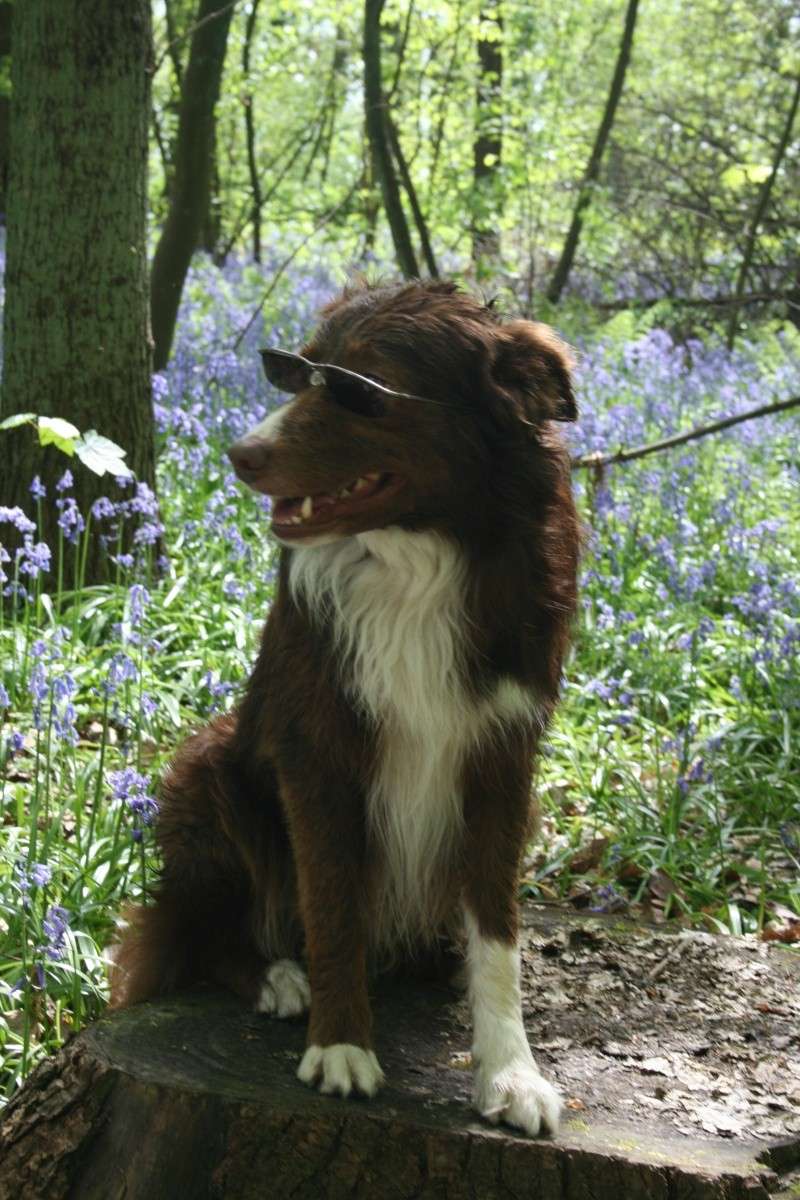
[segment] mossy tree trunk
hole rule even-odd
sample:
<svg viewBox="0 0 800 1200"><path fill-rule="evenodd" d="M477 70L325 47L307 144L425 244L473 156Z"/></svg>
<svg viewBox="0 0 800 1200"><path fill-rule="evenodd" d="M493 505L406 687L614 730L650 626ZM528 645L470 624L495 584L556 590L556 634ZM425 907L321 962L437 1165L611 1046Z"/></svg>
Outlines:
<svg viewBox="0 0 800 1200"><path fill-rule="evenodd" d="M10 159L7 211L6 299L3 336L4 358L0 417L26 411L65 418L83 432L92 428L121 445L138 479L155 485L146 246L146 173L151 70L150 0L26 0L13 6ZM1 434L0 503L31 509L29 488L33 475L41 476L52 498L54 484L70 463L60 451L40 447L28 427ZM109 481L76 464L74 496L84 514L95 499L109 490ZM95 550L87 563L89 579L102 578L106 560L94 538ZM48 500L44 535L53 545L55 509Z"/></svg>

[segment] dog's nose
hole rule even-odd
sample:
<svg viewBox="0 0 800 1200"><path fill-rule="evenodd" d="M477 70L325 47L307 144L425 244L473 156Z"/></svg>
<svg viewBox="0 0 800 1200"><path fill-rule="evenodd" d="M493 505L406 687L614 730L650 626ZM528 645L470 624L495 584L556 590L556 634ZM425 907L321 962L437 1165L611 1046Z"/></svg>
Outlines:
<svg viewBox="0 0 800 1200"><path fill-rule="evenodd" d="M255 437L244 437L233 444L227 451L228 456L238 476L245 480L251 480L261 472L266 467L269 456L269 446L265 440Z"/></svg>

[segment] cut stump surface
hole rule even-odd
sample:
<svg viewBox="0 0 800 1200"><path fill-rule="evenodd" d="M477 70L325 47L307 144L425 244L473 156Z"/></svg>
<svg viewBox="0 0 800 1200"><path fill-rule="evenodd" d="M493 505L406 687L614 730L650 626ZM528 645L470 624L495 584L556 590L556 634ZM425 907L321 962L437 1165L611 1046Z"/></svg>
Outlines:
<svg viewBox="0 0 800 1200"><path fill-rule="evenodd" d="M7 1109L0 1131L0 1200L268 1200L273 1197L434 1200L755 1200L800 1194L794 1169L800 1164L800 957L744 939L668 933L610 918L586 917L528 905L523 942L526 1025L540 1066L561 1088L569 1105L559 1138L531 1140L481 1123L470 1111L469 1028L464 998L428 984L385 980L375 991L376 1045L388 1085L373 1102L323 1097L299 1084L294 1074L304 1043L304 1023L275 1021L249 1012L233 997L199 991L102 1018L39 1068Z"/></svg>

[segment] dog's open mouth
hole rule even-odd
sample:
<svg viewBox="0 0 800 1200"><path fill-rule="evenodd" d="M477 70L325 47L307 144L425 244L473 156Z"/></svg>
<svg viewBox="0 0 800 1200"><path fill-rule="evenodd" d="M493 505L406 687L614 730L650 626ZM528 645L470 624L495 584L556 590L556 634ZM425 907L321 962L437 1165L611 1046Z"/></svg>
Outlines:
<svg viewBox="0 0 800 1200"><path fill-rule="evenodd" d="M348 516L356 515L372 506L378 498L383 499L403 485L401 476L390 473L371 472L359 477L333 492L294 497L273 497L272 526L283 537L298 537Z"/></svg>

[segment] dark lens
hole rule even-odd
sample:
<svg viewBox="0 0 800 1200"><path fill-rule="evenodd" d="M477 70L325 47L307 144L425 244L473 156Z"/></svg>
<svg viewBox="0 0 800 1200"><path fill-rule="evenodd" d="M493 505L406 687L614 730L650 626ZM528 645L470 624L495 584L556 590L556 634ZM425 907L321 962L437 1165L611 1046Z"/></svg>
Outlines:
<svg viewBox="0 0 800 1200"><path fill-rule="evenodd" d="M293 355L282 352L270 350L261 350L261 355L264 372L269 383L279 390L294 394L299 392L308 386L311 369L308 363Z"/></svg>
<svg viewBox="0 0 800 1200"><path fill-rule="evenodd" d="M366 380L362 380L334 367L326 367L325 372L327 388L332 399L342 407L358 415L372 417L383 415L385 411L385 402L381 392Z"/></svg>

